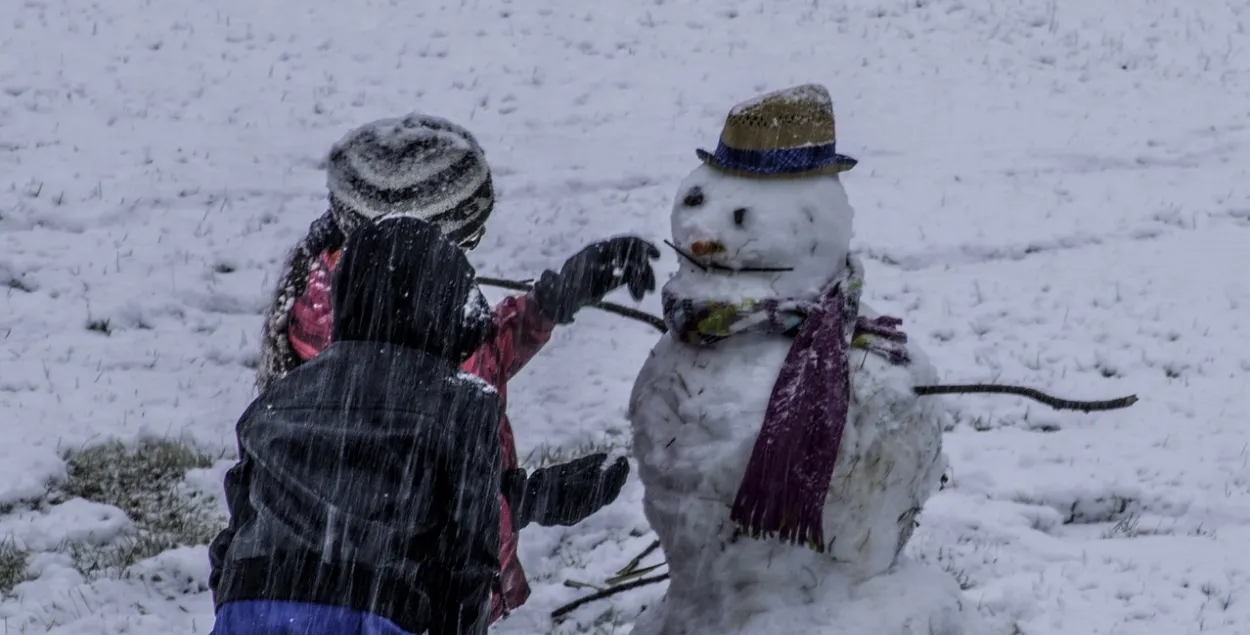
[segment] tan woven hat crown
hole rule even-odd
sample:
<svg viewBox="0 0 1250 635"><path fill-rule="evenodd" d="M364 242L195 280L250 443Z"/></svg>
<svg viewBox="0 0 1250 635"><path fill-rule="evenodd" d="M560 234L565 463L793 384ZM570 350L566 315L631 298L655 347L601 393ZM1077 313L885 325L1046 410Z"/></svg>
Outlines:
<svg viewBox="0 0 1250 635"><path fill-rule="evenodd" d="M836 153L836 127L832 100L827 89L817 84L806 84L769 93L734 106L727 117L715 152L696 150L699 158L712 167L743 176L760 178L799 177L817 174L834 174L849 170L857 164L856 159Z"/></svg>

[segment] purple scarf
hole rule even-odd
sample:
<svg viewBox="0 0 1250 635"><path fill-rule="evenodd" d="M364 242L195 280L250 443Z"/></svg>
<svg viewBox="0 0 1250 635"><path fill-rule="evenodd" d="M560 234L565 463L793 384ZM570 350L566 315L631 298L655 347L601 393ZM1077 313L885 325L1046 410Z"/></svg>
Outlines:
<svg viewBox="0 0 1250 635"><path fill-rule="evenodd" d="M821 518L849 409L850 391L849 349L853 347L875 352L896 364L907 364L906 335L897 329L902 320L886 316L869 319L858 316L862 278L858 261L848 261L849 275L831 286L819 303L788 300L770 300L733 304L682 299L665 292L663 301L666 323L676 338L691 345L707 346L738 333L791 334L795 338L773 388L764 421L731 512L731 519L753 538L774 537L793 544L802 543L821 553L826 549Z"/></svg>

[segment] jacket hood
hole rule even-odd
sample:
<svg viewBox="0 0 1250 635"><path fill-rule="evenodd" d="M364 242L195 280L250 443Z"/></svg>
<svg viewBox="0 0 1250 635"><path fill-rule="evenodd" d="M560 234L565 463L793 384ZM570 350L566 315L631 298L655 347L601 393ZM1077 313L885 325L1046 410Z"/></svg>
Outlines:
<svg viewBox="0 0 1250 635"><path fill-rule="evenodd" d="M461 250L447 239L435 226L414 217L393 216L362 224L348 237L336 268L332 285L333 307L332 341L357 341L389 343L418 349L458 364L464 361L486 341L492 330L492 312L475 281L476 272Z"/></svg>

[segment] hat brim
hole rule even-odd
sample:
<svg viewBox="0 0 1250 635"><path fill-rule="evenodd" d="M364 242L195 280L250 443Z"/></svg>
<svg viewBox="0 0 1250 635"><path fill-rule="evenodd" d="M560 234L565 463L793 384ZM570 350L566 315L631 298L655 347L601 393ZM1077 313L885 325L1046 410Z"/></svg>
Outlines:
<svg viewBox="0 0 1250 635"><path fill-rule="evenodd" d="M696 154L701 161L711 167L721 171L746 178L771 179L799 178L808 176L837 174L851 170L859 161L846 155L836 154L829 158L801 169L781 169L728 161L711 152L701 149L696 149Z"/></svg>

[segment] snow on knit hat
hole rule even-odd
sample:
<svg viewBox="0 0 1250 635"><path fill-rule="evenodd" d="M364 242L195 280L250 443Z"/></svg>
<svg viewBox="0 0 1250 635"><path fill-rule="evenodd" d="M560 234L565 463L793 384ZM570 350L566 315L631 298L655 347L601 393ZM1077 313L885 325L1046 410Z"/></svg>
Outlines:
<svg viewBox="0 0 1250 635"><path fill-rule="evenodd" d="M449 239L458 244L476 243L493 208L494 196L490 172L481 146L468 130L443 118L413 112L401 118L380 119L350 131L332 147L328 158L327 185L339 225L347 233L362 220L394 215L412 216L436 225Z"/></svg>

